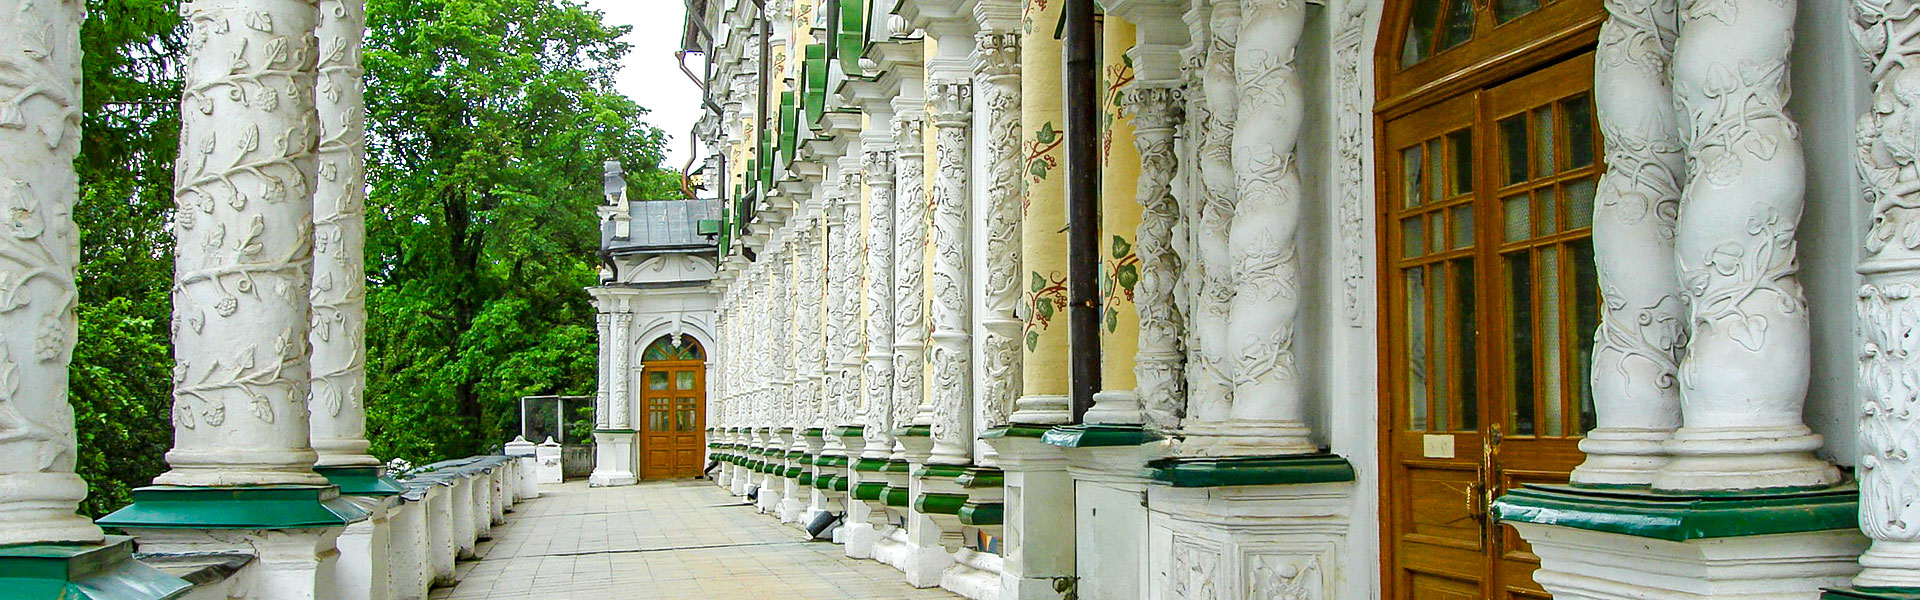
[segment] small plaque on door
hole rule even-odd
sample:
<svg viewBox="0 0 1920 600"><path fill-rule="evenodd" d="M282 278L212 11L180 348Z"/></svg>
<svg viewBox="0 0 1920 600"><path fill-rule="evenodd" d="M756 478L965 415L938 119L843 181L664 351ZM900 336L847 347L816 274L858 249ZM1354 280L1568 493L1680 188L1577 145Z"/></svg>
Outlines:
<svg viewBox="0 0 1920 600"><path fill-rule="evenodd" d="M1441 434L1428 434L1423 436L1423 458L1441 458L1448 459L1455 458L1455 451L1454 436Z"/></svg>

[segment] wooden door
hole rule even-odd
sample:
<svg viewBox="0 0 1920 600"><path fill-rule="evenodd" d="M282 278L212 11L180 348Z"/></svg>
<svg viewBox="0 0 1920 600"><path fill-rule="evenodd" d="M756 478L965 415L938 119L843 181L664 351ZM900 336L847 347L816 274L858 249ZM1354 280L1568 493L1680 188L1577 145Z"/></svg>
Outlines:
<svg viewBox="0 0 1920 600"><path fill-rule="evenodd" d="M1383 259L1385 315L1382 381L1383 463L1382 507L1386 597L1397 599L1546 598L1530 576L1539 561L1513 529L1490 522L1486 508L1502 491L1525 483L1563 482L1582 457L1575 444L1594 423L1587 367L1601 308L1589 235L1593 201L1600 172L1600 140L1591 102L1592 54L1580 54L1501 83L1482 86L1383 122Z"/></svg>
<svg viewBox="0 0 1920 600"><path fill-rule="evenodd" d="M698 360L643 361L642 382L641 479L688 478L698 476L703 466L701 462L704 445L705 364Z"/></svg>

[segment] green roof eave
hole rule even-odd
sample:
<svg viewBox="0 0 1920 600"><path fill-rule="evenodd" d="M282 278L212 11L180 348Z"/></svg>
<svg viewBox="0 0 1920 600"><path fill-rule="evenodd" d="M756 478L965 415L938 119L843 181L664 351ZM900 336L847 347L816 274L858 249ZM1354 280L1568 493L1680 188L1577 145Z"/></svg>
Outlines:
<svg viewBox="0 0 1920 600"><path fill-rule="evenodd" d="M840 71L849 76L858 76L864 73L859 61L864 49L864 2L860 0L838 0L840 4L840 22L836 30L834 39L837 60L840 64Z"/></svg>
<svg viewBox="0 0 1920 600"><path fill-rule="evenodd" d="M99 520L100 525L132 529L161 528L217 529L292 529L341 526L365 519L369 514L339 495L338 488L331 486L278 485L214 488L169 486L148 486L133 490L134 503Z"/></svg>

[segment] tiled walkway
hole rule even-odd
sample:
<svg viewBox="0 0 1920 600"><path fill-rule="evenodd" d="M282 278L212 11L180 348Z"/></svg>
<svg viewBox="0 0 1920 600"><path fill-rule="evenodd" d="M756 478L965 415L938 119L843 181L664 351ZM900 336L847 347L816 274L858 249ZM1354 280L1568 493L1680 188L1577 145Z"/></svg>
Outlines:
<svg viewBox="0 0 1920 600"><path fill-rule="evenodd" d="M584 482L542 486L542 497L517 505L507 524L493 529L491 542L482 542L477 550L484 559L459 563L457 586L434 590L432 599L501 600L621 599L766 600L777 598L843 599L952 599L957 597L939 589L917 590L907 585L899 571L878 562L845 558L842 545L806 541L804 532L760 515L708 481L673 481L612 488L588 488Z"/></svg>

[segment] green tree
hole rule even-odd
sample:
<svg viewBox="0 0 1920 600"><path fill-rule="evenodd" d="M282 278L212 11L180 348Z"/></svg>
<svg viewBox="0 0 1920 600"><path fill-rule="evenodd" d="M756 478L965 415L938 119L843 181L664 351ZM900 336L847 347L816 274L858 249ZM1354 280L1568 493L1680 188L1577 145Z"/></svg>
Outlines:
<svg viewBox="0 0 1920 600"><path fill-rule="evenodd" d="M582 288L595 284L600 162L619 158L636 174L636 197L677 197L671 178L658 175L664 135L641 120L646 110L612 89L619 62L631 49L619 39L629 28L607 26L599 14L572 0L370 0L367 48L369 131L369 426L375 454L427 461L470 454L502 441L523 394L580 394L594 387L592 309Z"/></svg>

